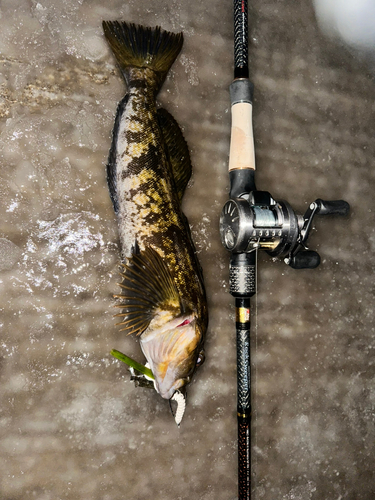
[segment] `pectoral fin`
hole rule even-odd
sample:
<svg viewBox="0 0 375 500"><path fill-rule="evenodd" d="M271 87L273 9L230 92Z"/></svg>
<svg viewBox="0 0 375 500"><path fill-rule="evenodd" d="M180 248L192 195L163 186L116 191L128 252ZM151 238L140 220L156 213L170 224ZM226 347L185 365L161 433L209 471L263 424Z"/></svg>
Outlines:
<svg viewBox="0 0 375 500"><path fill-rule="evenodd" d="M178 292L172 276L168 267L161 256L152 247L147 248L129 259L128 263L124 265L123 280L120 285L122 289L122 294L114 297L121 299L122 303L116 306L122 308L122 313L115 315L124 318L122 322L117 324L125 326L122 330L129 334L134 333L139 336L149 325L152 320L159 315L161 319L168 321L171 318L181 314L181 306Z"/></svg>

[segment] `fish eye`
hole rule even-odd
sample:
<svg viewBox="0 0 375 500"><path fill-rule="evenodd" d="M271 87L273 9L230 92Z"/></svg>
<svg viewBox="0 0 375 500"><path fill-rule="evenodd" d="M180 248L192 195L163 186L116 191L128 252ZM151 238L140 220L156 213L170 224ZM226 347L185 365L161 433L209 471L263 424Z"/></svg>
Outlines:
<svg viewBox="0 0 375 500"><path fill-rule="evenodd" d="M204 363L205 359L205 356L204 351L200 351L200 352L197 359L196 364L196 366L200 366Z"/></svg>

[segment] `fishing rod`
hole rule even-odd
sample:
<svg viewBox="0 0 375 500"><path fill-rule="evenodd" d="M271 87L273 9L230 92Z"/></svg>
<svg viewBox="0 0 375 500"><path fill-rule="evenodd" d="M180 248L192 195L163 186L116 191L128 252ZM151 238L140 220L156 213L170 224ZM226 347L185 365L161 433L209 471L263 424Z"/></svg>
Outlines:
<svg viewBox="0 0 375 500"><path fill-rule="evenodd" d="M238 464L238 500L249 500L251 496L251 398L250 353L250 298L256 294L257 256L258 250L264 250L274 259L280 258L293 269L315 269L320 263L319 253L308 249L307 242L314 215L348 215L350 207L348 203L342 200L328 201L317 199L310 204L304 215L297 215L287 201L275 201L269 192L257 190L255 184L255 156L252 119L253 85L249 80L248 57L248 11L247 0L234 0L234 79L230 87L231 115L231 136L229 160L230 199L225 203L220 218L220 233L222 244L230 253L229 276L229 287L231 295L235 298L236 317L237 371Z"/></svg>

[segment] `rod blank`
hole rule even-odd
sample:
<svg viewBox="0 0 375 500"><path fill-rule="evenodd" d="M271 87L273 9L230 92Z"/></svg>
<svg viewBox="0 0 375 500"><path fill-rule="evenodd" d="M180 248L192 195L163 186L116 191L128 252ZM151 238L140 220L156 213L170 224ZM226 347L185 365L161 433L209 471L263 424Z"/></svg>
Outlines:
<svg viewBox="0 0 375 500"><path fill-rule="evenodd" d="M234 61L235 65L234 74L234 78L249 78L248 63L248 11L247 0L234 0Z"/></svg>

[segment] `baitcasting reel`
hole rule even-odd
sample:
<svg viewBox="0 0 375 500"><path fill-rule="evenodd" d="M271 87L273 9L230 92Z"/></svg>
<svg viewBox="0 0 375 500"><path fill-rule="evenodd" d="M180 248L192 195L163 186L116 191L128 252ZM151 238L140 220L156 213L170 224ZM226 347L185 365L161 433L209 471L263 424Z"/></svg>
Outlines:
<svg viewBox="0 0 375 500"><path fill-rule="evenodd" d="M283 258L285 263L296 269L315 269L320 263L319 253L308 249L307 242L314 215L347 215L350 209L349 204L344 200L326 201L319 199L312 202L304 215L297 215L287 201L274 201L269 192L257 190L255 184L255 156L252 123L252 104L253 84L246 78L235 78L230 87L232 124L229 163L230 191L229 199L224 205L220 218L220 232L222 243L227 250L231 252L229 273L230 283L230 293L235 297L250 297L256 293L256 249L263 249L274 258Z"/></svg>
<svg viewBox="0 0 375 500"><path fill-rule="evenodd" d="M344 200L330 201L325 201L318 199L311 203L304 216L297 215L289 204L284 201L275 201L268 192L255 190L228 200L223 208L220 219L220 233L222 242L225 248L233 254L250 253L257 249L264 249L270 256L283 258L285 263L295 269L316 268L320 263L320 257L317 252L308 250L306 244L313 219L315 215L347 215L349 211L349 204Z"/></svg>

